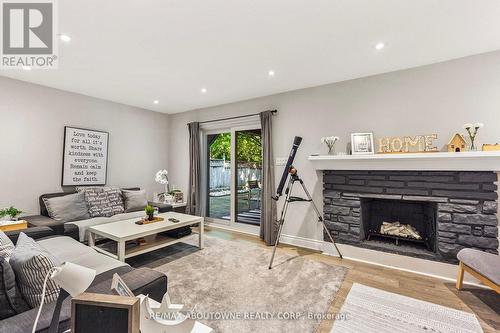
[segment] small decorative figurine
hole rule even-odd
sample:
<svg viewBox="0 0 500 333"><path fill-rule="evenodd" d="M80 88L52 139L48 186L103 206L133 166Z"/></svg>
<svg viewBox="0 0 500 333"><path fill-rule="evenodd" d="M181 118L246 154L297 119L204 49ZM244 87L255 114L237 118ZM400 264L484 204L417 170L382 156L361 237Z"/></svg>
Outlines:
<svg viewBox="0 0 500 333"><path fill-rule="evenodd" d="M448 152L462 152L466 150L466 141L462 134L456 133L449 142L447 146L448 148Z"/></svg>

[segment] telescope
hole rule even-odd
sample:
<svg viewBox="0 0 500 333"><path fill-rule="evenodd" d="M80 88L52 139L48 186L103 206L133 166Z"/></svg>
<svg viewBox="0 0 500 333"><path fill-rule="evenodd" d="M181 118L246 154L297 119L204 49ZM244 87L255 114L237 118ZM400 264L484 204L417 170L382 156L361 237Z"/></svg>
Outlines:
<svg viewBox="0 0 500 333"><path fill-rule="evenodd" d="M301 144L302 138L303 137L295 136L291 150L285 167L278 187L276 192L276 196L273 197L274 200L278 200L282 195L285 184L289 174L294 171L292 170L293 166L292 165L297 151L300 144Z"/></svg>
<svg viewBox="0 0 500 333"><path fill-rule="evenodd" d="M331 234L326 225L321 213L312 198L303 181L299 176L296 168L292 164L299 146L303 137L295 136L291 150L278 187L276 192L276 196L272 196L272 199L277 200L282 196L285 185L287 182L288 176L290 176L287 187L285 191L285 200L284 200L280 218L278 221L278 229L272 254L268 268L272 270L272 265L275 257L276 249L279 243L289 204L296 202L306 202L311 203L314 210L318 218L318 222L322 223L324 231L335 248L341 259L343 258ZM292 196L293 185L297 182L300 184L307 198Z"/></svg>

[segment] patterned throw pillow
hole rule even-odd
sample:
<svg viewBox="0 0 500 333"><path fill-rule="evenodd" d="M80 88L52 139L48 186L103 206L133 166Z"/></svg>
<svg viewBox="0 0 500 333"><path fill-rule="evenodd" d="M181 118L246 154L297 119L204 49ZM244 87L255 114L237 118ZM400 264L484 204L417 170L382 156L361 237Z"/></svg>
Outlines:
<svg viewBox="0 0 500 333"><path fill-rule="evenodd" d="M15 248L14 244L12 242L4 232L0 230L0 258L3 258L7 261L9 261L9 257L10 257Z"/></svg>
<svg viewBox="0 0 500 333"><path fill-rule="evenodd" d="M47 274L55 267L60 265L59 261L31 238L25 234L21 233L17 242L15 251L12 254L9 262L15 274L18 285L24 298L32 308L39 306L41 302L44 281ZM48 279L45 297L45 301L48 303L55 301L59 294L59 289L56 283L50 279Z"/></svg>
<svg viewBox="0 0 500 333"><path fill-rule="evenodd" d="M116 188L102 187L90 187L86 188L78 188L77 191L83 191L85 199L88 205L89 213L90 217L110 217L116 214L124 213L125 210L121 192L121 190Z"/></svg>

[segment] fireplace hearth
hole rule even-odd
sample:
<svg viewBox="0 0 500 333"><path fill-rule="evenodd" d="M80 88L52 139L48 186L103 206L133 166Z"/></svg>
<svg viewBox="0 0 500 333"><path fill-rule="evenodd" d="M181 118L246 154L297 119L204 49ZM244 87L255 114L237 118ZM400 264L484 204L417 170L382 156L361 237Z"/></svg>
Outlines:
<svg viewBox="0 0 500 333"><path fill-rule="evenodd" d="M474 248L493 253L498 253L497 186L497 174L493 172L430 171L333 171L324 171L324 213L327 226L335 237L337 242L382 251L446 262L456 262L456 253L463 248ZM387 223L399 223L399 225L411 225L422 239L415 239L383 234L380 228L384 221L390 227Z"/></svg>

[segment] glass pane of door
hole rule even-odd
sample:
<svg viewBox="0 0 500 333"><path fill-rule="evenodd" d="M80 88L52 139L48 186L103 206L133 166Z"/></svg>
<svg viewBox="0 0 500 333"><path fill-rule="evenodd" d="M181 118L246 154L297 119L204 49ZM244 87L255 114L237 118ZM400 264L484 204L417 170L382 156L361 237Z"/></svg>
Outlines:
<svg viewBox="0 0 500 333"><path fill-rule="evenodd" d="M235 221L237 222L255 225L260 225L261 199L261 182L262 160L262 150L261 129L251 130L236 131L236 187L237 194L236 199L236 216Z"/></svg>
<svg viewBox="0 0 500 333"><path fill-rule="evenodd" d="M231 221L231 133L225 132L226 133L212 134L207 135L207 164L208 195L207 202L207 217L227 220Z"/></svg>

